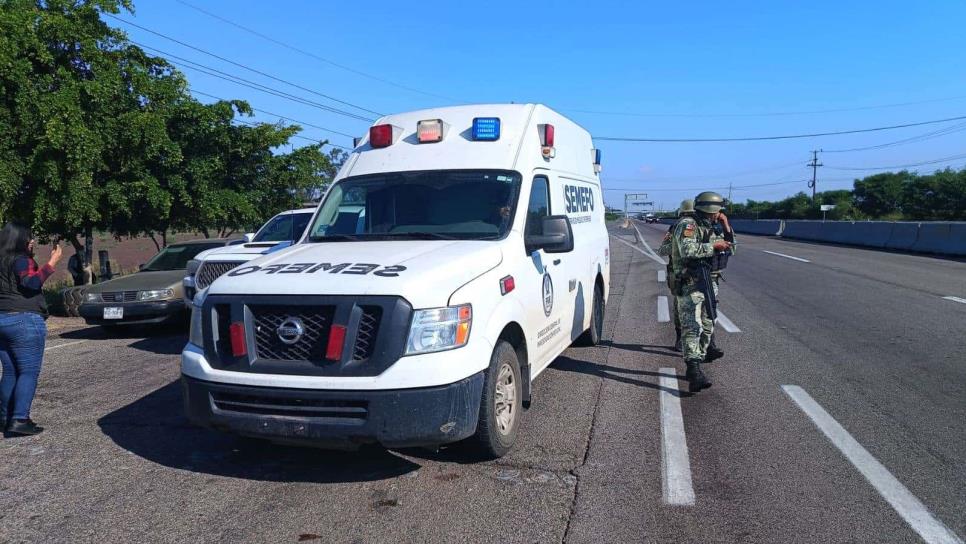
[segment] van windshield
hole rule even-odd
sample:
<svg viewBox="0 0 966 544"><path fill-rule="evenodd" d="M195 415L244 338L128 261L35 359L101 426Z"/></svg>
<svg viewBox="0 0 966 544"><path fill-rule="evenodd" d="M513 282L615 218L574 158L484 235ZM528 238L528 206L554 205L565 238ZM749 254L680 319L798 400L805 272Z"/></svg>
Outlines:
<svg viewBox="0 0 966 544"><path fill-rule="evenodd" d="M517 172L489 170L449 170L388 173L347 178L337 183L328 193L310 231L309 242L329 241L405 239L502 239L510 229L522 178Z"/></svg>

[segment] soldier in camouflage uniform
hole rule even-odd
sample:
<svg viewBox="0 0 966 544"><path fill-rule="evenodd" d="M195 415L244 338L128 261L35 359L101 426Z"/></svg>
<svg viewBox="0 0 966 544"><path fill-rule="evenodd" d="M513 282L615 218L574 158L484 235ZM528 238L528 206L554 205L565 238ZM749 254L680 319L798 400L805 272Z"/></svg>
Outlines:
<svg viewBox="0 0 966 544"><path fill-rule="evenodd" d="M682 348L681 342L682 336L682 330L676 300L677 285L671 260L672 252L672 234L677 223L676 221L669 228L657 252L661 256L668 257L666 280L667 285L671 293L671 307L676 336L673 350L681 352ZM678 215L679 219L686 216L691 217L694 215L694 202L690 199L685 199L681 204L678 210Z"/></svg>
<svg viewBox="0 0 966 544"><path fill-rule="evenodd" d="M713 333L714 323L705 306L705 294L700 290L694 268L700 264L711 265L711 261L717 253L728 251L732 245L721 236L715 233L713 226L725 200L715 192L703 192L695 198L695 217L684 217L679 220L672 233L671 248L672 271L677 283L676 301L682 328L683 354L687 368L686 376L689 382L689 391L695 393L712 385L699 367L705 361L708 347ZM712 281L711 288L716 296L717 284Z"/></svg>

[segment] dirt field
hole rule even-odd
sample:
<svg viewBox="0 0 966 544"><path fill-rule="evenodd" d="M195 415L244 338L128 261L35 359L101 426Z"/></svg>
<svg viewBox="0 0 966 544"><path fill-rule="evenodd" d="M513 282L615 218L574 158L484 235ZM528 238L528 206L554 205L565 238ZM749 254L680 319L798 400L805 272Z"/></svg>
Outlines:
<svg viewBox="0 0 966 544"><path fill-rule="evenodd" d="M114 270L115 274L128 274L137 271L139 265L144 263L157 253L157 249L153 241L148 237L130 238L125 238L119 241L114 239L109 233L96 233L94 239L92 262L95 272L99 276L99 268L98 251L107 250L110 258L118 264L120 271ZM64 244L64 257L56 268L56 272L49 281L52 285L67 282L67 285L72 285L71 278L67 270L68 259L74 254L73 248L68 244ZM204 238L199 234L185 234L169 234L168 239L169 244L176 242ZM50 247L41 247L36 252L36 259L41 266L48 261Z"/></svg>

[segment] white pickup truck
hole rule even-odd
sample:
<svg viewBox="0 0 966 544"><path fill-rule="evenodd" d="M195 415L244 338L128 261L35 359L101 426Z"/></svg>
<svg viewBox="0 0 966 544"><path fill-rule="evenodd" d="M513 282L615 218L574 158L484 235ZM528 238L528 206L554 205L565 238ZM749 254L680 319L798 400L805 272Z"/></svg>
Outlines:
<svg viewBox="0 0 966 544"><path fill-rule="evenodd" d="M217 278L236 267L258 257L290 246L302 236L315 210L314 206L281 212L270 219L255 234L246 234L243 242L202 252L189 262L182 283L185 302L189 306L197 293L206 289Z"/></svg>

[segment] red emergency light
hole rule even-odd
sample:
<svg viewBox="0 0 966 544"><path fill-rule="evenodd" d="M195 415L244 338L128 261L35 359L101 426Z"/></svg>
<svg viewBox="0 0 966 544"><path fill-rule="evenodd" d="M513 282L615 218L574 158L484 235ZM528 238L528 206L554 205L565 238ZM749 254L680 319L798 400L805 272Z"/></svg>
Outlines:
<svg viewBox="0 0 966 544"><path fill-rule="evenodd" d="M392 125L388 124L370 126L369 137L369 143L372 148L384 148L392 145L394 132Z"/></svg>
<svg viewBox="0 0 966 544"><path fill-rule="evenodd" d="M330 328L328 342L326 349L325 357L327 360L339 362L342 359L343 349L346 333L346 327L342 325L334 324Z"/></svg>
<svg viewBox="0 0 966 544"><path fill-rule="evenodd" d="M554 126L550 124L542 124L541 145L544 147L554 147L555 133Z"/></svg>
<svg viewBox="0 0 966 544"><path fill-rule="evenodd" d="M232 355L236 357L241 357L247 355L247 344L245 334L245 328L244 323L240 322L230 323L229 332Z"/></svg>

